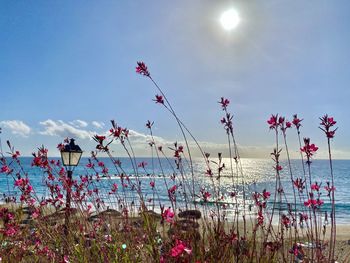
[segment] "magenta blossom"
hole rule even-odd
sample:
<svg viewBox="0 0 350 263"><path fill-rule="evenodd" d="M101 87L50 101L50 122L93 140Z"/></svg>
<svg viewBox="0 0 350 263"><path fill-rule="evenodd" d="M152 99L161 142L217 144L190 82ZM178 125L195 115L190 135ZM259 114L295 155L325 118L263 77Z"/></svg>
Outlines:
<svg viewBox="0 0 350 263"><path fill-rule="evenodd" d="M147 67L144 62L137 62L136 73L149 77L150 77L150 72L149 72Z"/></svg>
<svg viewBox="0 0 350 263"><path fill-rule="evenodd" d="M337 189L335 187L330 185L330 182L326 182L327 184L328 185L323 188L327 191L327 196L330 197L331 192L333 192Z"/></svg>
<svg viewBox="0 0 350 263"><path fill-rule="evenodd" d="M175 215L173 211L172 211L170 207L166 209L165 209L163 213L162 212L162 217L166 222L171 223L173 222L173 219Z"/></svg>
<svg viewBox="0 0 350 263"><path fill-rule="evenodd" d="M316 182L315 184L311 184L311 190L317 191L317 193L320 189L320 184L319 186Z"/></svg>
<svg viewBox="0 0 350 263"><path fill-rule="evenodd" d="M175 185L171 187L168 191L169 193L174 194L177 188L177 185Z"/></svg>
<svg viewBox="0 0 350 263"><path fill-rule="evenodd" d="M281 223L285 226L283 227L289 228L291 224L291 221L289 217L283 214L281 219Z"/></svg>
<svg viewBox="0 0 350 263"><path fill-rule="evenodd" d="M226 110L230 102L229 100L223 97L221 97L221 100L217 103L220 103L223 110Z"/></svg>
<svg viewBox="0 0 350 263"><path fill-rule="evenodd" d="M267 120L267 123L271 126L268 128L273 129L277 129L278 125L279 125L278 120L278 116L277 114L275 115L272 114L269 120Z"/></svg>
<svg viewBox="0 0 350 263"><path fill-rule="evenodd" d="M315 154L318 149L318 147L314 144L310 144L310 139L308 138L304 138L304 144L305 144L301 149L300 148L301 152L305 153L307 159L307 163L311 163L310 160L314 154Z"/></svg>
<svg viewBox="0 0 350 263"><path fill-rule="evenodd" d="M314 208L312 209L316 209L323 205L325 203L320 199L311 199L313 198L309 199L305 202L304 201L304 206Z"/></svg>
<svg viewBox="0 0 350 263"><path fill-rule="evenodd" d="M270 198L271 194L270 192L266 191L266 189L264 189L262 193L262 195L265 201L266 200L269 198Z"/></svg>
<svg viewBox="0 0 350 263"><path fill-rule="evenodd" d="M284 168L282 166L278 165L277 165L275 169L278 171L280 171Z"/></svg>
<svg viewBox="0 0 350 263"><path fill-rule="evenodd" d="M305 180L302 180L302 178L297 178L297 179L293 181L294 186L298 189L299 192L303 192L303 189L305 189Z"/></svg>
<svg viewBox="0 0 350 263"><path fill-rule="evenodd" d="M142 162L138 164L139 169L140 168L144 168L148 165L147 162L143 161Z"/></svg>
<svg viewBox="0 0 350 263"><path fill-rule="evenodd" d="M321 127L318 127L323 131L324 131L328 139L333 138L334 138L335 133L337 129L338 128L331 130L331 126L332 128L336 123L336 122L333 117L328 117L328 115L327 114L320 118L321 122L321 124L320 122Z"/></svg>
<svg viewBox="0 0 350 263"><path fill-rule="evenodd" d="M10 167L6 165L5 165L1 167L1 173L7 173L7 174L11 173L12 169L10 169Z"/></svg>
<svg viewBox="0 0 350 263"><path fill-rule="evenodd" d="M294 116L293 114L293 122L292 120L293 125L297 128L298 131L301 126L301 121L304 119L299 119L296 113Z"/></svg>
<svg viewBox="0 0 350 263"><path fill-rule="evenodd" d="M176 239L176 243L174 247L171 250L171 256L176 258L180 256L185 252L190 255L192 252L192 250L186 246L184 242L178 239Z"/></svg>
<svg viewBox="0 0 350 263"><path fill-rule="evenodd" d="M155 99L153 101L157 102L155 103L163 104L164 106L164 101L163 96L159 95L155 95Z"/></svg>

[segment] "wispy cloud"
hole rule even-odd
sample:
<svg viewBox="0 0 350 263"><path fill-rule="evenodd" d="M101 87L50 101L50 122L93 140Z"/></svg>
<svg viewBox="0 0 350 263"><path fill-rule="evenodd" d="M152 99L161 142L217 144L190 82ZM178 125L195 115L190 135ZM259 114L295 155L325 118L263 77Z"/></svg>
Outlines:
<svg viewBox="0 0 350 263"><path fill-rule="evenodd" d="M84 121L77 119L79 120L75 120L68 123L70 124L77 128L83 128L88 126L88 123Z"/></svg>
<svg viewBox="0 0 350 263"><path fill-rule="evenodd" d="M1 125L6 129L8 129L10 130L12 134L21 135L19 136L27 137L31 132L31 128L26 124L22 121L18 120L8 120L4 121L1 121L0 124Z"/></svg>
<svg viewBox="0 0 350 263"><path fill-rule="evenodd" d="M18 120L8 120L0 122L4 132L7 131L19 136L26 137L38 134L63 138L67 137L85 140L86 147L94 147L94 143L91 138L96 134L104 135L108 136L110 132L102 130L105 125L103 122L96 121L88 122L81 120L77 120L69 122L58 120L47 119L47 120L40 122L40 128L33 129L22 121ZM173 148L175 140L168 139L160 136L154 136L134 130L129 130L129 139L137 154L144 156L150 155L150 150L149 143L154 140L157 146L162 146L165 152L170 151L166 154L171 154L171 151L167 148ZM275 146L273 145L250 146L242 145L238 145L239 151L241 157L265 158L270 158L270 153ZM229 155L228 143L221 143L205 141L198 141L199 144L203 151L210 153L212 157L217 156L217 153L221 153L227 158ZM201 152L195 142L189 139L188 143L193 157L201 157ZM348 158L350 153L346 150L334 149L334 155L338 158ZM290 151L291 158L299 158L299 154L298 147L290 147L295 150ZM326 158L328 152L320 150L316 157L319 158ZM185 142L182 140L177 140L178 145L186 146ZM282 152L282 159L285 155L284 149ZM118 147L118 142L116 142L115 146Z"/></svg>
<svg viewBox="0 0 350 263"><path fill-rule="evenodd" d="M56 121L49 119L47 120L39 123L44 127L44 130L39 132L39 133L43 135L54 136L75 138L86 139L91 139L95 132L77 128L72 125L61 120Z"/></svg>
<svg viewBox="0 0 350 263"><path fill-rule="evenodd" d="M103 122L93 121L90 123L95 127L99 129L102 129L105 125Z"/></svg>
<svg viewBox="0 0 350 263"><path fill-rule="evenodd" d="M129 137L132 143L140 143L145 142L143 143L148 143L152 141L152 139L151 135L146 134L138 132L134 130L130 130L129 133ZM172 144L172 142L168 141L165 139L161 137L157 136L153 136L154 141L158 144L163 144L167 145L168 144Z"/></svg>

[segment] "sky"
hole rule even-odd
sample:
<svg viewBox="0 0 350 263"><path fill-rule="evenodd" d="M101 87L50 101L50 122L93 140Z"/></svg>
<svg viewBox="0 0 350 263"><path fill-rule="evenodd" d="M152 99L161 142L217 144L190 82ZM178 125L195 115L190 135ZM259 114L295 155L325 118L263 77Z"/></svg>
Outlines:
<svg viewBox="0 0 350 263"><path fill-rule="evenodd" d="M243 157L269 158L274 145L274 134L270 131L266 122L270 115L277 113L289 119L296 113L303 119L302 136L311 138L320 148L317 158L326 158L326 138L319 129L319 117L327 113L335 118L339 128L332 143L334 158L350 159L350 109L349 105L350 31L350 1L301 0L227 1L194 0L164 1L104 1L0 1L0 114L1 140L5 151L5 141L9 140L25 155L29 155L43 144L48 147L51 156L59 155L56 145L66 137L74 137L87 156L94 146L91 136L95 134L104 134L110 127L110 120L114 119L118 124L131 130L132 141L139 156L148 156L150 152L147 146L148 134L145 124L147 120L155 121L154 132L160 143L167 145L183 139L174 120L164 108L154 103L153 99L158 92L148 79L135 73L136 61L145 61L152 76L164 91L178 115L208 152L214 154L227 148L227 138L220 122L223 113L218 102L221 96L230 99L230 110L234 115L235 134ZM239 14L240 22L235 30L225 31L219 21L221 13L233 7ZM298 154L296 131L290 131L289 140L292 153ZM115 146L115 155L123 155L122 150Z"/></svg>

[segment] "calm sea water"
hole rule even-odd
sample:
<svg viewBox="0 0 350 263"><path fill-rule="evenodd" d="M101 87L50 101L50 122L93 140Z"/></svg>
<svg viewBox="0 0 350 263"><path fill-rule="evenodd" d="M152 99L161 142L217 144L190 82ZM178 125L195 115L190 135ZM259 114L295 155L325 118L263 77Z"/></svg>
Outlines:
<svg viewBox="0 0 350 263"><path fill-rule="evenodd" d="M138 158L135 163L147 162L146 171L139 167L139 176L141 183L142 191L146 200L151 199L155 200L155 206L159 208L159 203L168 206L170 205L165 184L166 182L169 188L175 184L170 178L174 173L180 176L172 160L161 159L160 164L158 160L149 158ZM252 191L262 191L264 188L271 192L272 200L275 183L275 177L272 160L263 159L242 159L243 175L235 176L234 183L239 182L238 191L241 197L243 188L242 184L243 178L245 183L246 195L251 196ZM350 224L350 160L334 160L333 166L335 178L336 194L336 211L337 223L342 224ZM45 186L43 173L40 169L31 166L31 158L24 158L21 161L24 168L28 173L30 181L39 197L43 198L48 195L48 191ZM100 197L110 206L116 206L118 197L113 198L108 194L113 183L117 183L120 187L120 179L113 175L111 178L103 178L99 181L95 180L93 183L92 188L98 187ZM206 167L202 160L194 160L193 165L195 177L195 188L197 193L203 187L212 192L212 181L205 175ZM322 189L331 178L328 160L314 160L312 164L312 179L322 184ZM223 171L220 182L220 187L222 194L226 197L223 202L232 203L232 199L228 196L234 190L230 167L230 160L224 159L226 167ZM0 174L0 201L4 194L7 195L18 196L19 192L13 187L13 179L3 174ZM291 203L293 199L291 182L286 162L282 162L283 169L281 175L282 183L286 197ZM79 177L79 175L93 174L90 169L85 168L88 162L88 158L82 158L80 164L74 171L73 177ZM130 178L135 181L135 177L133 167L131 161L126 158L121 158L122 166L125 172L131 175ZM292 160L293 177L303 177L303 172L301 160ZM101 158L108 168L111 175L118 173L109 159L105 158ZM131 201L137 203L136 192L128 188L125 193ZM323 211L330 211L330 204L324 190L321 198L326 202L323 207ZM192 189L192 181L188 171L184 174L188 177L188 186ZM155 181L156 189L156 194L149 185L150 181ZM182 206L180 195L177 203ZM118 193L122 192L119 187ZM152 200L149 204L154 205ZM214 180L217 186L218 181ZM215 170L214 163L212 169Z"/></svg>

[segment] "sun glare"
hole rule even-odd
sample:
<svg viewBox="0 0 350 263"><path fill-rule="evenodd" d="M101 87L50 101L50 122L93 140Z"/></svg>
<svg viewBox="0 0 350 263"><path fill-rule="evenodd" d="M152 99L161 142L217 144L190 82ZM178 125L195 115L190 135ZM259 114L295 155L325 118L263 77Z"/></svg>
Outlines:
<svg viewBox="0 0 350 263"><path fill-rule="evenodd" d="M230 30L235 29L238 25L240 21L239 15L237 11L235 9L231 9L226 11L221 15L220 20L220 22L224 29L226 30Z"/></svg>

